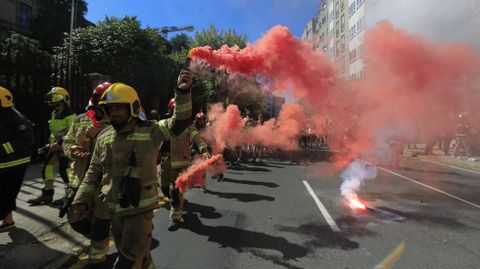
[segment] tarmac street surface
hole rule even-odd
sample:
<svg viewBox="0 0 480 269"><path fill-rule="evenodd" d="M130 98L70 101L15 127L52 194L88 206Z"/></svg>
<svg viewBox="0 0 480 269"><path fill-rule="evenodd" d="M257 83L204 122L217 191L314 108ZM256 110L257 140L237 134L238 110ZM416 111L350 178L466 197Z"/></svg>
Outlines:
<svg viewBox="0 0 480 269"><path fill-rule="evenodd" d="M304 158L298 162L283 160L265 159L261 162L231 166L222 182L208 178L206 194L195 188L186 193L185 225L174 233L167 230L168 211L165 207L156 212L154 220L155 226L151 251L157 268L390 268L455 268L480 268L480 171L464 169L415 158L406 159L402 167L398 169L379 167L377 178L365 182L358 193L359 197L367 205L367 209L353 210L346 206L339 190L342 181L331 163L312 158ZM26 255L38 257L36 263L28 268L44 268L64 268L69 264L71 268L80 268L83 262L73 262L72 248L76 245L72 240L80 241L81 237L68 230L68 225L60 225L42 232L19 228L0 233L0 268L13 268L22 264ZM37 223L58 222L56 209L47 206L39 207L36 213L25 213L32 209L20 201L17 223L29 218L32 227ZM26 200L26 192L38 193L34 184L38 179L25 181L20 200ZM117 255L113 245L108 258L112 264ZM23 243L18 245L16 237L20 237ZM46 256L55 258L47 261Z"/></svg>

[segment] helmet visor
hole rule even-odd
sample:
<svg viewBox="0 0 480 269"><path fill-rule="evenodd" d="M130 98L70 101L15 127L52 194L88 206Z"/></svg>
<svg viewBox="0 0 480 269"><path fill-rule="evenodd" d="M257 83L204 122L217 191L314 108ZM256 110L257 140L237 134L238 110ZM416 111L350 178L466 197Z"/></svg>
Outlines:
<svg viewBox="0 0 480 269"><path fill-rule="evenodd" d="M46 97L46 103L50 105L64 101L64 96L60 94L54 93L48 93Z"/></svg>

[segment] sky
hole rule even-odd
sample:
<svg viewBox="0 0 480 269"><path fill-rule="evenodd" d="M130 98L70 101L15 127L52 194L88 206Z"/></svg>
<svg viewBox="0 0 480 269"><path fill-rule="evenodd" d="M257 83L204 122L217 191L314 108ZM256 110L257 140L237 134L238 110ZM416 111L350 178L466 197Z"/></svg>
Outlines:
<svg viewBox="0 0 480 269"><path fill-rule="evenodd" d="M249 43L253 43L272 27L279 24L287 26L294 35L300 37L308 21L313 18L321 0L203 0L191 1L181 0L170 1L162 0L87 0L88 8L87 19L95 23L109 16L122 17L126 15L135 16L141 21L143 27L149 26L153 27L194 25L196 32L209 27L211 23L219 30L224 30L230 28L234 29L237 33L247 34ZM170 33L169 38L176 34Z"/></svg>

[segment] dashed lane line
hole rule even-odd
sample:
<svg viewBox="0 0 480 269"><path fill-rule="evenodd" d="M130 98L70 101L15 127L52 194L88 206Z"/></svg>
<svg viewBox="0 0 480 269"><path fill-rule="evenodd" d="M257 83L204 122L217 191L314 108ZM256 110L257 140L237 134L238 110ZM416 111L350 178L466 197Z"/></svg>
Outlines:
<svg viewBox="0 0 480 269"><path fill-rule="evenodd" d="M377 168L380 169L386 172L390 173L399 177L407 180L422 186L438 192L457 200L472 206L478 209L480 209L480 205L474 203L466 200L454 195L441 190L436 188L420 182L410 178L397 173L387 169L380 167Z"/></svg>
<svg viewBox="0 0 480 269"><path fill-rule="evenodd" d="M338 227L336 223L331 216L328 211L316 195L315 193L309 184L306 180L303 180L303 182L316 204L325 219L331 228L334 232L341 232L340 228Z"/></svg>

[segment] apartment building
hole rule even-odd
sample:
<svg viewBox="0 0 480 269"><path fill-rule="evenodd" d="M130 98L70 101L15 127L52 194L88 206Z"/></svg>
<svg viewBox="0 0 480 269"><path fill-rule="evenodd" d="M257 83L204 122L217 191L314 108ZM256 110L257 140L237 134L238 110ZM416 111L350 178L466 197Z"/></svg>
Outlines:
<svg viewBox="0 0 480 269"><path fill-rule="evenodd" d="M35 0L0 0L0 40L6 37L10 31L18 32L27 35L31 34L31 23L33 15L33 10L35 6Z"/></svg>

